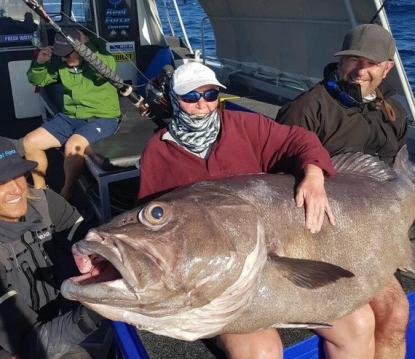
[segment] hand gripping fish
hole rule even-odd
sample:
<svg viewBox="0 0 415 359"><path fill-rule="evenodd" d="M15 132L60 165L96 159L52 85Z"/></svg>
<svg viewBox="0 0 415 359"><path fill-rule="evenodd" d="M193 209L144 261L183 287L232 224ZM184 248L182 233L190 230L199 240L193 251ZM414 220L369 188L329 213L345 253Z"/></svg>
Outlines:
<svg viewBox="0 0 415 359"><path fill-rule="evenodd" d="M365 304L390 281L398 268L411 271L415 269L414 246L409 239L408 232L415 218L415 168L408 160L405 148L398 155L393 170L371 156L359 154L345 154L334 159L339 175L326 181L326 189L338 225L332 226L326 221L318 234L312 234L303 226L304 212L294 204L295 179L288 175L247 175L194 184L168 193L142 207L119 216L109 223L90 231L87 236L72 248L82 276L65 280L61 289L66 298L77 300L104 316L113 320L123 321L155 333L189 341L225 333L243 333L269 327L310 327L323 326Z"/></svg>

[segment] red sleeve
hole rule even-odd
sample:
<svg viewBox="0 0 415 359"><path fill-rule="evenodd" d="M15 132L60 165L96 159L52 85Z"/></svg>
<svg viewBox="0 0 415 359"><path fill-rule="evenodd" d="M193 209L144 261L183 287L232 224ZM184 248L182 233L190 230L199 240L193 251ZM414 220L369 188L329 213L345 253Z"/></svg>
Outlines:
<svg viewBox="0 0 415 359"><path fill-rule="evenodd" d="M160 186L157 182L157 179L161 176L157 176L157 167L155 159L154 151L152 150L152 146L147 145L145 148L140 158L140 180L138 198L141 199L147 196L157 192Z"/></svg>
<svg viewBox="0 0 415 359"><path fill-rule="evenodd" d="M313 164L319 167L329 176L335 175L335 170L331 162L329 154L323 146L316 135L312 132L300 127L283 125L267 119L261 116L259 124L258 139L261 147L262 159L264 168L268 171L279 161L283 158L291 158L295 159L298 169L302 170L308 164Z"/></svg>
<svg viewBox="0 0 415 359"><path fill-rule="evenodd" d="M166 141L161 139L167 130L162 130L153 135L145 147L140 159L140 185L138 198L142 199L148 196L157 195L180 186L195 182L201 178L199 161L203 164L205 162L192 155L171 141Z"/></svg>
<svg viewBox="0 0 415 359"><path fill-rule="evenodd" d="M147 152L146 154L147 147L143 152L141 156L139 161L140 173L139 186L138 199L141 199L153 193L153 189L152 188L153 182L151 179L152 176L151 171L147 171L148 165L147 167L147 163L151 161L147 159Z"/></svg>
<svg viewBox="0 0 415 359"><path fill-rule="evenodd" d="M301 170L308 164L313 164L319 167L328 175L334 175L335 171L332 165L328 154L314 133L299 127L282 125L257 114L232 112L227 111L222 130L222 137L217 148L212 149L208 171L205 162L187 153L178 146L163 141L162 137L165 131L158 132L151 138L143 152L140 161L140 180L139 199L197 181L244 173L269 172L281 159L289 159ZM244 157L243 163L239 160Z"/></svg>
<svg viewBox="0 0 415 359"><path fill-rule="evenodd" d="M158 132L152 136L142 152L139 162L140 176L140 180L138 198L140 199L161 191L163 186L163 179L165 175L166 168L160 168L161 164L160 161L162 157L160 153L161 138L162 134Z"/></svg>

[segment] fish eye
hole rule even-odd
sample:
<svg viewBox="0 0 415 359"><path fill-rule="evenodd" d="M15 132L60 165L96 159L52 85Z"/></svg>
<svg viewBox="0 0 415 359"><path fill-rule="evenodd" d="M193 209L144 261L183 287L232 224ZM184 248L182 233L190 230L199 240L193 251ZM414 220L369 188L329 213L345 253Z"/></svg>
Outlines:
<svg viewBox="0 0 415 359"><path fill-rule="evenodd" d="M143 225L152 226L159 226L163 225L167 222L169 218L167 209L165 205L160 203L151 203L140 211L138 218Z"/></svg>
<svg viewBox="0 0 415 359"><path fill-rule="evenodd" d="M158 220L162 218L164 213L163 208L159 206L158 206L151 208L151 215L154 219Z"/></svg>

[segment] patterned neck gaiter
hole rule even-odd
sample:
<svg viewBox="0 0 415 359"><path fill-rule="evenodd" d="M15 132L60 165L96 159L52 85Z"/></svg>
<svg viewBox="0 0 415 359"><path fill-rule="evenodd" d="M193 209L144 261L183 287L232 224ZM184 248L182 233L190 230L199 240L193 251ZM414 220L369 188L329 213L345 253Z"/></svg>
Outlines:
<svg viewBox="0 0 415 359"><path fill-rule="evenodd" d="M216 109L202 117L192 116L182 110L179 104L178 95L173 91L171 86L170 97L173 110L173 116L168 128L169 132L176 142L195 154L199 154L209 148L212 143L216 140L220 130L220 120L218 111Z"/></svg>

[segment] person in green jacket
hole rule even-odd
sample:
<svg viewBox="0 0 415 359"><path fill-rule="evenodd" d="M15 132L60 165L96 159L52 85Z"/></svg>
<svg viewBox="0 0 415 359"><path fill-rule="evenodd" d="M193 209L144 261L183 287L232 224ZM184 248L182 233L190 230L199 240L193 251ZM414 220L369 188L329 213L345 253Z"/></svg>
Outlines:
<svg viewBox="0 0 415 359"><path fill-rule="evenodd" d="M60 194L67 199L71 198L73 186L83 169L84 165L84 154L87 146L113 134L117 130L120 113L120 106L116 89L79 56L60 34L56 34L53 47L47 47L40 50L36 59L32 63L27 73L29 81L34 85L42 87L58 82L63 85L63 100L64 106L63 113L58 113L40 127L24 136L23 143L26 158L37 162L38 166L32 173L35 188L46 188L45 175L48 164L45 149L64 147L65 158L64 162L65 182ZM117 67L114 57L101 46L92 42L82 31L73 28L66 30L67 34L85 44L98 56L101 61L113 70Z"/></svg>

